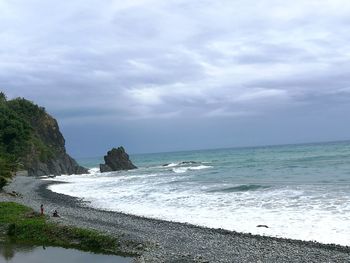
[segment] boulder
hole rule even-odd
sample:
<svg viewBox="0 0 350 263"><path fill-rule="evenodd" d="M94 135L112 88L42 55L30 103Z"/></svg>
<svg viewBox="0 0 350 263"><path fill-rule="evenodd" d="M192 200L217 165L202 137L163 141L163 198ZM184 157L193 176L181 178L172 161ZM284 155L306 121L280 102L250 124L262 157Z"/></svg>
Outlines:
<svg viewBox="0 0 350 263"><path fill-rule="evenodd" d="M130 161L129 156L125 151L123 147L120 147L116 148L111 149L113 150L108 151L107 155L105 156L104 157L105 164L100 164L100 171L103 172L126 170L136 169L137 167Z"/></svg>

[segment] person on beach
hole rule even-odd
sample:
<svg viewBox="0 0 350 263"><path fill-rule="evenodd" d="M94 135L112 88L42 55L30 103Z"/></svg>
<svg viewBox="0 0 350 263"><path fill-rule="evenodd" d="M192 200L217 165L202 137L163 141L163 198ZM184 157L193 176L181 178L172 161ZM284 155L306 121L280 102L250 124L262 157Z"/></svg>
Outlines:
<svg viewBox="0 0 350 263"><path fill-rule="evenodd" d="M44 215L44 208L42 203L40 207L41 215Z"/></svg>
<svg viewBox="0 0 350 263"><path fill-rule="evenodd" d="M58 211L56 210L54 210L53 215L53 217L61 217L58 215Z"/></svg>

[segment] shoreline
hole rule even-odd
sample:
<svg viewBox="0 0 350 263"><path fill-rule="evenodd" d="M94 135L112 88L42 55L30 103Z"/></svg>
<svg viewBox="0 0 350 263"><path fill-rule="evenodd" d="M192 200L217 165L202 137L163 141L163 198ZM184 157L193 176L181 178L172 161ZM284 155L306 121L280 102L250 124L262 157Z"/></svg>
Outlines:
<svg viewBox="0 0 350 263"><path fill-rule="evenodd" d="M213 228L184 222L180 222L147 217L143 216L130 214L122 212L95 208L88 205L91 201L87 201L82 198L75 197L60 193L57 193L48 189L48 186L56 184L66 184L67 182L44 180L48 183L40 185L39 194L44 197L51 196L61 196L62 200L66 200L71 199L72 204L78 207L85 207L86 209L90 209L106 213L111 213L148 221L154 221L165 222L173 224L178 224L194 228L210 231L216 231L223 234L227 235L232 234L237 235L241 235L246 237L250 237L258 239L260 238L265 239L269 239L279 241L284 241L297 244L302 243L307 246L315 246L334 249L339 251L350 252L350 246L346 246L338 244L328 243L322 243L317 241L305 240L301 240L281 237L267 236L257 234L247 233L234 231L221 228Z"/></svg>
<svg viewBox="0 0 350 263"><path fill-rule="evenodd" d="M37 211L42 202L47 212L57 209L62 217L58 219L49 219L64 225L71 225L84 228L97 230L105 234L118 237L121 249L127 252L136 252L143 255L134 262L345 262L350 260L350 247L333 244L324 244L316 242L264 236L242 233L221 229L215 229L183 223L148 218L111 211L101 210L87 206L87 202L75 197L53 192L47 189L48 185L60 183L56 181L42 180L32 177L16 176L10 185L4 188L7 192L15 191L24 197L12 197L5 194L0 194L0 201L14 201L31 207Z"/></svg>

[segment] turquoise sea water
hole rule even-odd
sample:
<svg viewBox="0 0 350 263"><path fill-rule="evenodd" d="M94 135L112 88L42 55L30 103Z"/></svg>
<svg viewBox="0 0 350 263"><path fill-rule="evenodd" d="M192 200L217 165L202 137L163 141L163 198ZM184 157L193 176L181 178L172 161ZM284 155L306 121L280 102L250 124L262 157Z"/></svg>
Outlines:
<svg viewBox="0 0 350 263"><path fill-rule="evenodd" d="M328 143L223 149L165 153L132 155L131 159L140 168L132 171L101 173L96 168L103 158L89 158L80 160L81 164L92 168L89 175L61 176L55 180L71 183L51 186L51 190L91 200L91 205L95 207L150 217L189 223L212 227L266 235L341 244L350 246L350 142L334 142ZM268 225L270 228L256 228L260 224Z"/></svg>

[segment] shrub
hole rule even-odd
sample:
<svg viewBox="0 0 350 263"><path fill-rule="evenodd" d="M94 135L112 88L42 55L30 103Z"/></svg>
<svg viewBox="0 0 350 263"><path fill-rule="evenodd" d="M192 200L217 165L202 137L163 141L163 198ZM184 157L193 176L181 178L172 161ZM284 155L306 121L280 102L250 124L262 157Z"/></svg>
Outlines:
<svg viewBox="0 0 350 263"><path fill-rule="evenodd" d="M4 177L0 177L0 190L2 190L2 189L7 183L7 181Z"/></svg>

